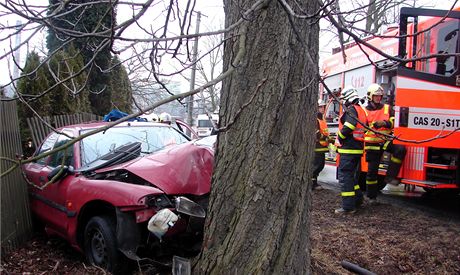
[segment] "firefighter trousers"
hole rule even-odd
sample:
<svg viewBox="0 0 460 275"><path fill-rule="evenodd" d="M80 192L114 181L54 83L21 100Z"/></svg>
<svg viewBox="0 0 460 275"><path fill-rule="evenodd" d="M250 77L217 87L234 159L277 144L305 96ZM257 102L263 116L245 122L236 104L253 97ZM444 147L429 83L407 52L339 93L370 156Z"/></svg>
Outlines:
<svg viewBox="0 0 460 275"><path fill-rule="evenodd" d="M383 150L388 152L391 153L390 163L387 170L386 177L386 181L389 180L395 179L399 173L400 169L402 165L402 162L404 159L407 151L404 145L393 144L393 141L388 141L386 142L385 142L382 148Z"/></svg>
<svg viewBox="0 0 460 275"><path fill-rule="evenodd" d="M313 165L312 180L312 188L315 188L317 185L318 187L317 178L320 173L324 168L325 164L325 152L315 152L314 155Z"/></svg>
<svg viewBox="0 0 460 275"><path fill-rule="evenodd" d="M368 198L372 199L376 198L379 192L378 173L380 163L382 155L384 151L388 152L391 156L389 165L387 169L386 178L385 180L386 182L396 178L399 173L402 163L406 154L406 148L402 145L395 145L392 141L388 141L383 144L366 144L366 159L368 166L368 170L366 176L366 193Z"/></svg>
<svg viewBox="0 0 460 275"><path fill-rule="evenodd" d="M375 150L370 149L366 150L366 161L368 165L368 170L366 176L366 193L367 197L371 199L375 199L377 196L379 191L378 176L378 171L381 158L383 151L381 150Z"/></svg>
<svg viewBox="0 0 460 275"><path fill-rule="evenodd" d="M361 204L363 197L362 193L359 187L358 180L358 171L362 154L340 154L339 166L337 171L338 175L339 184L341 188L342 206L343 209L349 211L355 209L357 205Z"/></svg>

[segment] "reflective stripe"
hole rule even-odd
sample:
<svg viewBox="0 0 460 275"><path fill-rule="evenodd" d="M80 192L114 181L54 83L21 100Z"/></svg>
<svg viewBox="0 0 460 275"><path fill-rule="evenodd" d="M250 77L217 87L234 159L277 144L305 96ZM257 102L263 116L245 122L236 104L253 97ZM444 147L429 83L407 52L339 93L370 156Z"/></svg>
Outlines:
<svg viewBox="0 0 460 275"><path fill-rule="evenodd" d="M389 114L389 106L390 105L386 104L384 106L384 113L385 115Z"/></svg>
<svg viewBox="0 0 460 275"><path fill-rule="evenodd" d="M376 150L380 151L381 149L381 147L379 146L365 146L365 150Z"/></svg>
<svg viewBox="0 0 460 275"><path fill-rule="evenodd" d="M341 196L346 197L355 196L355 192L353 191L349 192L341 192Z"/></svg>
<svg viewBox="0 0 460 275"><path fill-rule="evenodd" d="M345 139L346 138L339 130L337 133L340 137L340 138Z"/></svg>
<svg viewBox="0 0 460 275"><path fill-rule="evenodd" d="M383 146L383 150L386 150L391 141L386 141L384 145Z"/></svg>
<svg viewBox="0 0 460 275"><path fill-rule="evenodd" d="M364 139L364 140L370 142L368 141L373 141L375 143L382 141L382 138L376 137L372 137L366 136Z"/></svg>
<svg viewBox="0 0 460 275"><path fill-rule="evenodd" d="M369 185L377 184L378 182L378 180L366 180L366 184Z"/></svg>
<svg viewBox="0 0 460 275"><path fill-rule="evenodd" d="M327 148L317 148L316 147L315 152L325 152L330 150Z"/></svg>
<svg viewBox="0 0 460 275"><path fill-rule="evenodd" d="M346 122L345 121L344 126L346 126L352 130L356 130L354 129L357 127L352 124L348 122Z"/></svg>
<svg viewBox="0 0 460 275"><path fill-rule="evenodd" d="M394 163L401 164L402 162L403 161L397 158L392 156L391 159L392 162Z"/></svg>
<svg viewBox="0 0 460 275"><path fill-rule="evenodd" d="M338 152L340 153L353 154L363 154L363 150L357 149L346 149L338 148Z"/></svg>
<svg viewBox="0 0 460 275"><path fill-rule="evenodd" d="M360 190L360 189L359 185L355 185L354 188L354 190Z"/></svg>

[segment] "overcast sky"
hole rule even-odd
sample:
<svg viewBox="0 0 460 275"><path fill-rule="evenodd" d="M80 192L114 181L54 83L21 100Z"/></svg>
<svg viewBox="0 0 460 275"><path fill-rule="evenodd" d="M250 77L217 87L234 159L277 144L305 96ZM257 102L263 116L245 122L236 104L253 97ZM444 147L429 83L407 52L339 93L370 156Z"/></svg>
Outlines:
<svg viewBox="0 0 460 275"><path fill-rule="evenodd" d="M203 13L202 20L200 27L200 31L216 30L222 27L224 20L224 14L221 0L215 1L201 0L197 0L197 2L195 10ZM22 66L26 56L27 50L37 49L36 50L46 50L45 43L46 31L45 33L38 34L28 48L23 46L20 57ZM320 41L320 56L329 55L331 51L332 47L338 47L338 42L329 34L322 34ZM160 17L156 15L152 13L145 16L141 19L140 25L145 28L155 28L155 24L161 24ZM435 6L436 8L447 9L457 0L441 0L443 1L434 0L430 1L426 0L417 0L417 2L425 3L429 6ZM8 82L9 76L7 68L12 68L13 65L8 66L8 61L11 62L11 58L5 58L0 60L0 69L2 73L0 76L0 83L4 83ZM131 17L132 13L130 10L118 9L117 22L121 22ZM11 25L16 23L17 18L11 16L7 17L2 17L2 23ZM35 5L46 5L49 0L26 0L25 3L32 3ZM4 51L10 47L9 43L1 43L0 48L1 55ZM133 26L128 33L136 35L138 27ZM22 33L23 40L30 34ZM161 1L157 1L155 5L162 5ZM122 55L129 55L129 52L124 52ZM4 32L1 37L5 36L7 32ZM14 41L10 43L14 46ZM203 47L203 42L199 46ZM193 24L196 22L192 19ZM191 28L194 30L195 26Z"/></svg>

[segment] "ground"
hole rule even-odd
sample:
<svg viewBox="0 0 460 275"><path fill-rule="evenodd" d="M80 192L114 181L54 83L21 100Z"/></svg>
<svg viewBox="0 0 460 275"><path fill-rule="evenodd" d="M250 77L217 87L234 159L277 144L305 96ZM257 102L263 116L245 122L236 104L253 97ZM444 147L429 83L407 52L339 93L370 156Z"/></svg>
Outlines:
<svg viewBox="0 0 460 275"><path fill-rule="evenodd" d="M345 260L378 274L460 274L460 221L432 215L419 210L409 209L402 206L386 203L375 206L366 206L353 215L336 216L332 210L340 205L340 199L337 191L327 189L313 191L312 219L311 230L312 254L312 274L351 274L341 267L341 262ZM102 270L85 264L83 257L64 242L58 239L49 239L42 235L39 235L32 240L16 250L6 255L2 255L0 273L5 274L106 274ZM149 274L143 267L142 272L133 272L137 274Z"/></svg>
<svg viewBox="0 0 460 275"><path fill-rule="evenodd" d="M367 205L353 215L337 216L333 212L334 207L340 206L340 198L336 191L326 190L314 190L313 195L313 204L311 234L312 246L312 266L313 274L347 274L340 264L343 259L378 274L460 274L460 221L438 216L434 216L418 210L405 208L401 206L385 203L375 206Z"/></svg>

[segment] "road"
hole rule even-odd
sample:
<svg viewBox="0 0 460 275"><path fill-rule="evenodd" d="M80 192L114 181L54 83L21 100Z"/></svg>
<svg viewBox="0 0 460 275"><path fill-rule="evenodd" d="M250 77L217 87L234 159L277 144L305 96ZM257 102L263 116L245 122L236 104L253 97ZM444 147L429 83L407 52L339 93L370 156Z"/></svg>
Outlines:
<svg viewBox="0 0 460 275"><path fill-rule="evenodd" d="M442 216L449 219L460 220L460 194L432 194L428 195L423 189L417 187L414 191L410 191L404 190L404 185L402 184L397 187L388 185L382 190L382 194L379 198L385 203L388 203L402 207L415 209L440 217ZM327 164L320 174L318 180L320 184L326 188L339 191L339 185L336 179L336 167L328 165Z"/></svg>

